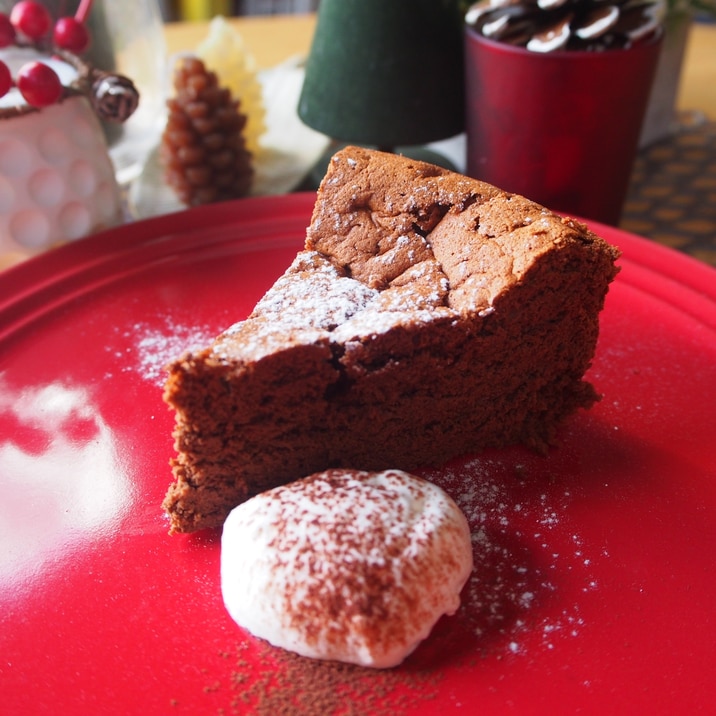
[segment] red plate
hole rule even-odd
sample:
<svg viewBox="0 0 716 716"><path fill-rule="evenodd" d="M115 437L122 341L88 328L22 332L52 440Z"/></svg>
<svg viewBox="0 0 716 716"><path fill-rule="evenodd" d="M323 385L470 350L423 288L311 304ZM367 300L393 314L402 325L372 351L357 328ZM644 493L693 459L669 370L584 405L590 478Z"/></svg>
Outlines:
<svg viewBox="0 0 716 716"><path fill-rule="evenodd" d="M516 448L456 461L429 475L453 493L468 514L476 542L476 568L459 615L441 621L433 634L403 666L390 672L364 671L293 658L241 633L223 609L218 573L219 546L216 533L169 537L160 504L169 483L173 417L161 401L162 365L245 315L300 249L313 202L312 195L293 195L203 208L143 222L60 248L0 275L0 691L3 713L115 714L120 713L273 713L290 701L294 713L532 713L689 713L716 703L713 676L716 519L716 273L705 265L608 227L595 228L623 250L622 271L607 299L599 348L590 377L605 397L593 410L576 415L561 431L562 445L544 458Z"/></svg>

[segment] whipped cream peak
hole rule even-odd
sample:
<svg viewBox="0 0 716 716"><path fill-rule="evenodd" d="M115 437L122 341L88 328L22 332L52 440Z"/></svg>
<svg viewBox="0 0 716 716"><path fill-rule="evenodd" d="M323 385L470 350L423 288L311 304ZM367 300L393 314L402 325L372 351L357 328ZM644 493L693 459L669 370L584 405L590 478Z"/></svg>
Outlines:
<svg viewBox="0 0 716 716"><path fill-rule="evenodd" d="M223 599L231 617L249 632L278 646L309 657L340 661L378 668L394 667L416 648L443 614L453 614L460 605L460 591L470 575L473 563L470 533L466 519L452 499L439 487L401 471L368 472L336 469L322 472L260 494L235 508L225 522L222 537L221 574Z"/></svg>

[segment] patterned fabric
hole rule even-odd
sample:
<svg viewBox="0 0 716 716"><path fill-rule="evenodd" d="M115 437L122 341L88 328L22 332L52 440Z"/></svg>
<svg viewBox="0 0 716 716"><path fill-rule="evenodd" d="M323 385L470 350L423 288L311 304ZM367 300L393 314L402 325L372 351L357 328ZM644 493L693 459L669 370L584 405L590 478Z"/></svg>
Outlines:
<svg viewBox="0 0 716 716"><path fill-rule="evenodd" d="M654 240L686 253L716 267L716 121L700 121L683 125L673 135L642 150L636 160L629 192L620 227L625 230Z"/></svg>

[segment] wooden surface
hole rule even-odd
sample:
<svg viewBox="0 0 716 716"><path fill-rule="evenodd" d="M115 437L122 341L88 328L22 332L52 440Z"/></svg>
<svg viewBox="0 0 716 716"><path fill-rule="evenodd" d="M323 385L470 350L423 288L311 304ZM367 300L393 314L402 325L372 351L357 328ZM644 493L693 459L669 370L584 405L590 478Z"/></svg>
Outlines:
<svg viewBox="0 0 716 716"><path fill-rule="evenodd" d="M716 120L716 23L708 24L696 23L693 27L689 37L678 99L678 107L683 110L699 110L712 120Z"/></svg>
<svg viewBox="0 0 716 716"><path fill-rule="evenodd" d="M245 41L247 48L255 58L259 69L265 69L276 65L296 55L307 56L315 27L315 16L311 14L305 15L287 15L248 16L237 18L229 18L229 22L235 27ZM165 37L169 54L192 50L207 36L209 22L201 21L188 23L166 23L165 28Z"/></svg>

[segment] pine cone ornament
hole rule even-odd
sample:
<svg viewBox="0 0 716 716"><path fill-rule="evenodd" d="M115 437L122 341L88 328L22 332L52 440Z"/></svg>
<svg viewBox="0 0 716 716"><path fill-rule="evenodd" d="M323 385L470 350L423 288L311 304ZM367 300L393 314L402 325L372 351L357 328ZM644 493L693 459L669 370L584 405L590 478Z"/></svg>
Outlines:
<svg viewBox="0 0 716 716"><path fill-rule="evenodd" d="M174 78L175 96L167 101L169 115L161 143L161 155L166 181L185 205L193 206L237 198L248 195L253 179L252 154L247 150L243 133L247 118L239 111L240 101L233 99L229 90L219 86L216 74L208 70L199 58L184 58L176 70Z"/></svg>

